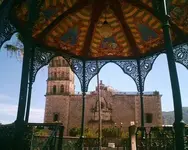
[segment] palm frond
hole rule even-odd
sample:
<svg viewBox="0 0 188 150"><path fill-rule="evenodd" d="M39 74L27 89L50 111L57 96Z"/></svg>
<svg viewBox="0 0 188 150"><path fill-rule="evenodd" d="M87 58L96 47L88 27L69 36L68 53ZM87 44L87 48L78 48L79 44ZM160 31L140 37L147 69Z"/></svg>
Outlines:
<svg viewBox="0 0 188 150"><path fill-rule="evenodd" d="M6 49L8 50L6 51L16 52L20 49L19 48L15 46L10 44L7 44L3 47Z"/></svg>

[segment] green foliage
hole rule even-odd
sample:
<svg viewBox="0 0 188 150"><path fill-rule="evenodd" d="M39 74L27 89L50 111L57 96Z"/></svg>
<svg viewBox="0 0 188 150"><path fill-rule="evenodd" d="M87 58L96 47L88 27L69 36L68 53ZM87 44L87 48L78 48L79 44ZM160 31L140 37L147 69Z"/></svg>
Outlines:
<svg viewBox="0 0 188 150"><path fill-rule="evenodd" d="M24 51L23 43L23 39L21 35L22 34L17 33L16 36L17 37L16 42L15 42L11 44L7 44L9 43L5 44L5 46L4 47L11 56L13 56L13 55L19 58L22 58Z"/></svg>
<svg viewBox="0 0 188 150"><path fill-rule="evenodd" d="M79 136L81 132L81 130L82 129L75 127L71 129L70 128L69 135L72 136Z"/></svg>
<svg viewBox="0 0 188 150"><path fill-rule="evenodd" d="M85 133L85 137L88 138L97 138L98 136L98 135L95 131L91 129L87 129L87 131Z"/></svg>
<svg viewBox="0 0 188 150"><path fill-rule="evenodd" d="M20 49L19 48L15 46L10 44L7 44L3 47L6 49L8 50L6 51L16 52Z"/></svg>
<svg viewBox="0 0 188 150"><path fill-rule="evenodd" d="M63 149L66 150L75 150L76 145L77 143L73 141L68 141L67 143L63 144Z"/></svg>
<svg viewBox="0 0 188 150"><path fill-rule="evenodd" d="M85 128L84 136L88 138L96 138L97 137L97 133L91 129L87 128ZM80 136L81 132L81 129L76 127L73 128L69 130L69 135L72 136L78 136L76 137Z"/></svg>
<svg viewBox="0 0 188 150"><path fill-rule="evenodd" d="M34 131L34 135L37 136L48 136L49 134L47 133L49 132L43 129L35 129Z"/></svg>
<svg viewBox="0 0 188 150"><path fill-rule="evenodd" d="M121 134L119 129L117 128L111 127L113 128L106 128L102 129L102 133L103 137L117 137Z"/></svg>
<svg viewBox="0 0 188 150"><path fill-rule="evenodd" d="M158 97L159 93L158 91L154 91L153 93L156 97L157 95Z"/></svg>
<svg viewBox="0 0 188 150"><path fill-rule="evenodd" d="M103 128L102 131L102 136L105 138L113 138L118 137L124 139L129 137L129 133L128 132L124 132L119 128L112 127L110 128ZM85 128L84 136L87 138L98 138L98 131L93 130L89 128ZM76 127L75 127L71 129L70 128L69 134L70 136L79 137L81 132L81 129Z"/></svg>

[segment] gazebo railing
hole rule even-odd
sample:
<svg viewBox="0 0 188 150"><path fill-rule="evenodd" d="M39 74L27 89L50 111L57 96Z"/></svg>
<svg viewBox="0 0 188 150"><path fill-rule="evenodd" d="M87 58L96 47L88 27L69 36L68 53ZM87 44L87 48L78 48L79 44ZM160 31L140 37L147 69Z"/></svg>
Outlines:
<svg viewBox="0 0 188 150"><path fill-rule="evenodd" d="M174 128L172 127L138 127L136 131L136 146L137 150L175 150L175 135ZM188 127L185 127L185 136L184 140L185 144L185 150L188 150Z"/></svg>
<svg viewBox="0 0 188 150"><path fill-rule="evenodd" d="M31 127L32 127L32 136L30 148L32 150L38 149L45 150L62 150L63 142L62 143L63 137L63 126L60 125L62 124L56 123L29 123L28 126Z"/></svg>
<svg viewBox="0 0 188 150"><path fill-rule="evenodd" d="M15 125L14 124L10 124L8 125L0 125L0 148L3 148L7 150L11 150L12 148L12 144L10 144L14 142L15 129Z"/></svg>
<svg viewBox="0 0 188 150"><path fill-rule="evenodd" d="M59 123L27 123L29 124L25 124L24 135L23 143L24 145L24 149L31 150L41 149L42 150L62 150L63 142L63 131L64 127ZM1 125L0 128L0 147L7 150L11 150L14 149L15 141L16 137L15 136L16 130L14 122L13 124L7 125Z"/></svg>

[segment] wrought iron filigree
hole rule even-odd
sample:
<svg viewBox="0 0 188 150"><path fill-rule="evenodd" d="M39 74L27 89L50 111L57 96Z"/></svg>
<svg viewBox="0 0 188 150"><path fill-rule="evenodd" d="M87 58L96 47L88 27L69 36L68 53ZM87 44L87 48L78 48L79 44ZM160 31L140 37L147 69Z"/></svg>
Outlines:
<svg viewBox="0 0 188 150"><path fill-rule="evenodd" d="M16 28L11 24L8 16L11 4L11 1L8 2L10 3L7 3L5 7L0 10L0 49L4 42L6 42L7 40L11 40L10 39L13 34L17 32Z"/></svg>
<svg viewBox="0 0 188 150"><path fill-rule="evenodd" d="M83 61L78 59L67 57L69 56L57 55L56 53L49 51L42 50L41 48L37 47L36 46L35 50L33 67L33 71L32 84L35 80L35 78L37 73L40 69L41 68L49 63L52 58L59 56L61 56L67 61L71 68L78 78L80 82L82 91L83 91L87 92L89 83L94 76L98 73L103 66L110 62L117 64L123 71L124 73L128 75L135 81L138 91L140 92L139 76L138 71L137 61L135 60L106 60L90 61L86 61L85 64L85 68L83 68ZM152 68L152 66L154 62L158 55L153 55L155 56L150 57L140 60L141 76L142 82L141 80L142 86L142 90L144 90L144 83L147 75ZM83 69L85 69L85 81L83 84Z"/></svg>
<svg viewBox="0 0 188 150"><path fill-rule="evenodd" d="M150 57L146 58L140 60L140 66L141 80L142 85L141 85L142 87L143 92L144 90L144 88L145 80L148 74L151 70L156 59L159 55L160 54L157 54ZM139 78L137 77L135 81L137 85L138 90L139 92L141 91L140 88L141 90L139 83Z"/></svg>
<svg viewBox="0 0 188 150"><path fill-rule="evenodd" d="M138 69L138 65L136 60L130 60L118 61L114 61L114 63L115 63L122 69L124 73L128 75L133 79L136 84L138 92L140 92L141 90L142 89L142 92L144 91L144 86L145 80L147 76L147 75L150 71L152 68L154 62L158 55L156 55L146 58L142 59L138 62L140 62L141 83L141 87L143 88L141 88L140 89L139 76Z"/></svg>
<svg viewBox="0 0 188 150"><path fill-rule="evenodd" d="M101 60L99 61L86 61L85 72L86 73L85 76L85 83L82 84L85 84L86 91L88 91L88 87L89 83L94 76L99 73L100 69L106 64L111 61Z"/></svg>
<svg viewBox="0 0 188 150"><path fill-rule="evenodd" d="M38 71L44 66L49 64L50 60L54 57L55 57L55 53L47 51L43 51L38 47L36 47L35 50L34 56L33 67L32 65L33 69L32 82L32 84L35 80L35 78Z"/></svg>
<svg viewBox="0 0 188 150"><path fill-rule="evenodd" d="M181 64L187 68L188 70L188 43L186 43L175 47L173 51L174 53L175 61Z"/></svg>
<svg viewBox="0 0 188 150"><path fill-rule="evenodd" d="M137 149L157 149L164 150L168 149L170 150L174 150L175 140L175 135L173 127L146 127L138 127L136 133L136 145ZM141 135L142 131L144 133L144 137L143 139Z"/></svg>

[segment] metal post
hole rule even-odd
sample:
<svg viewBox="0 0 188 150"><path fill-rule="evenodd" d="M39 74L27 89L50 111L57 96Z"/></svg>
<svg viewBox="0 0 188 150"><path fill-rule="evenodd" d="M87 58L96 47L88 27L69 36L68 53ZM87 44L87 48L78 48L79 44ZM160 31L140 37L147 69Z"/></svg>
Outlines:
<svg viewBox="0 0 188 150"><path fill-rule="evenodd" d="M29 89L27 99L27 106L26 111L25 122L28 123L30 111L30 107L31 99L32 90L33 80L32 82L33 76L33 71L34 67L33 69L34 62L35 48L34 46L32 49L32 53L30 61L30 65L29 80Z"/></svg>
<svg viewBox="0 0 188 150"><path fill-rule="evenodd" d="M141 75L140 60L137 60L138 72L139 82L140 94L140 98L141 112L141 127L144 127L144 105L143 98L143 94L142 81L143 83L141 76Z"/></svg>
<svg viewBox="0 0 188 150"><path fill-rule="evenodd" d="M85 71L85 61L83 61L83 80L82 95L82 115L81 124L81 128L80 143L80 150L82 150L84 147L84 133L85 119L85 102L86 90L85 83L86 79L85 81L86 76Z"/></svg>
<svg viewBox="0 0 188 150"><path fill-rule="evenodd" d="M18 149L24 149L24 145L23 143L24 137L23 139L24 131L24 119L25 113L26 99L27 95L28 77L29 68L30 52L31 48L29 43L28 42L24 42L24 55L23 59L22 72L21 83L20 90L19 101L17 114L17 118L15 122L16 131L15 136L15 148Z"/></svg>
<svg viewBox="0 0 188 150"><path fill-rule="evenodd" d="M163 13L162 15L164 16L163 21L163 26L164 40L166 51L168 63L170 77L172 90L174 107L175 121L174 126L175 132L175 136L176 150L184 150L184 124L182 112L182 106L180 90L178 78L176 66L173 52L173 48L171 39L170 26L169 22L170 18L168 15L166 3L166 0L162 0L162 4L161 4L163 9Z"/></svg>
<svg viewBox="0 0 188 150"><path fill-rule="evenodd" d="M98 139L99 137L99 150L101 150L102 144L102 125L101 110L101 104L100 93L100 89L99 76L99 72L97 75L97 82L98 90L97 88L98 92L97 90L98 94L97 97L98 95L98 99L99 113L99 132L98 137L99 135ZM96 66L98 72L99 67L98 69L98 61L96 61Z"/></svg>

